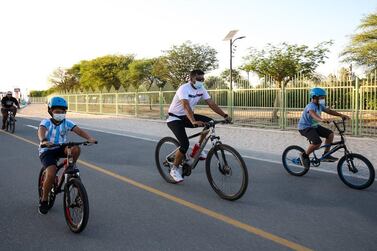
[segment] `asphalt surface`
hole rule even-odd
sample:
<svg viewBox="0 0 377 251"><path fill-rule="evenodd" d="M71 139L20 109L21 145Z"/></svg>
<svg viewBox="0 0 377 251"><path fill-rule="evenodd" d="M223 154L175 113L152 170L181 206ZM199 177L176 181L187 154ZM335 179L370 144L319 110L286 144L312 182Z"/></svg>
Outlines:
<svg viewBox="0 0 377 251"><path fill-rule="evenodd" d="M298 244L297 249L304 248L319 250L377 250L377 191L376 184L363 191L352 190L344 185L335 174L311 171L305 177L293 177L286 173L281 164L245 159L249 172L249 189L240 200L233 202L223 200L217 196L211 188L206 178L203 162L196 168L191 176L186 178L183 184L176 185L168 184L160 177L155 165L154 158L155 142L105 133L90 131L99 141L98 145L82 148L81 160L94 165L97 169L90 168L84 164L79 165L83 182L89 195L90 209L89 222L85 231L80 234L72 234L67 227L64 218L61 193L57 198L54 208L46 216L38 215L37 177L41 166L36 146L0 131L0 250L186 250L287 250L289 245ZM37 143L36 130L26 125L39 126L37 121L22 118L18 118L15 135ZM78 139L72 135L71 139Z"/></svg>

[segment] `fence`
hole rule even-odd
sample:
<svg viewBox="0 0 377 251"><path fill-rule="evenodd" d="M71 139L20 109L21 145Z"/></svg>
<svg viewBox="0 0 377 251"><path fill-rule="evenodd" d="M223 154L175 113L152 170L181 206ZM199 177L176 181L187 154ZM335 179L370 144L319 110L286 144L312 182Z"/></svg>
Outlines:
<svg viewBox="0 0 377 251"><path fill-rule="evenodd" d="M377 136L377 78L375 74L362 79L356 77L339 80L335 78L317 83L308 80L301 76L296 77L285 85L280 85L268 78L264 78L261 83L253 87L246 81L234 84L234 88L231 90L222 84L222 88L210 88L208 91L215 102L232 116L235 124L243 126L289 129L295 129L304 107L310 102L309 93L310 88L314 86L322 86L327 90L328 94L326 101L330 108L346 114L353 119L348 124L347 131L354 135ZM127 91L122 90L115 91L114 89L108 92L90 90L72 93L63 93L59 94L67 99L70 111L100 114L108 114L139 117L143 118L164 119L167 113L168 108L174 96L175 91L163 89L148 91ZM196 112L217 117L202 101L196 108Z"/></svg>

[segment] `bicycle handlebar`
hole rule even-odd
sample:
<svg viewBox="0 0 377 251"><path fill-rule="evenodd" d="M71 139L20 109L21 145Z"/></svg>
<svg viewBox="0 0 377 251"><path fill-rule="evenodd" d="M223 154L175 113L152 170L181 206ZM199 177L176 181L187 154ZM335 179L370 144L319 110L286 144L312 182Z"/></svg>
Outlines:
<svg viewBox="0 0 377 251"><path fill-rule="evenodd" d="M205 124L204 128L207 129L208 129L215 126L217 124L231 124L233 123L227 120L211 120L211 121Z"/></svg>
<svg viewBox="0 0 377 251"><path fill-rule="evenodd" d="M98 141L96 141L93 143L92 143L88 141L83 141L85 142L70 142L58 144L50 144L52 145L42 144L39 146L42 148L49 148L58 146L63 147L70 146L68 147L83 145L87 145L98 144Z"/></svg>

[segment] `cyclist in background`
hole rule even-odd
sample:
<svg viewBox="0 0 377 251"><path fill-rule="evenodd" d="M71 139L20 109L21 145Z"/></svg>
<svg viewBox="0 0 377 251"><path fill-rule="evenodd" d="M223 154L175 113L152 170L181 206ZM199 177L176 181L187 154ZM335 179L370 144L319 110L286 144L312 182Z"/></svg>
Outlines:
<svg viewBox="0 0 377 251"><path fill-rule="evenodd" d="M5 124L8 118L8 111L9 111L13 112L14 116L16 116L17 110L17 108L20 109L20 106L18 100L12 96L12 92L10 91L8 91L6 95L6 96L3 97L1 101L1 110L3 118L2 123L2 127L3 131L5 128Z"/></svg>

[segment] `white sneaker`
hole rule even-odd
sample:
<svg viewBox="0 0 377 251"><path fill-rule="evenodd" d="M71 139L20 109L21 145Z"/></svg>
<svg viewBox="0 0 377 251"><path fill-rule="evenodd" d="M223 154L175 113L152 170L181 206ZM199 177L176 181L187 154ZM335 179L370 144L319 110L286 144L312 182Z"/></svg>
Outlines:
<svg viewBox="0 0 377 251"><path fill-rule="evenodd" d="M178 182L182 182L183 180L182 174L181 173L179 169L180 168L174 167L172 167L170 171L170 175L173 179L174 181Z"/></svg>
<svg viewBox="0 0 377 251"><path fill-rule="evenodd" d="M207 155L204 150L200 153L199 158L199 160L206 160L207 156Z"/></svg>

